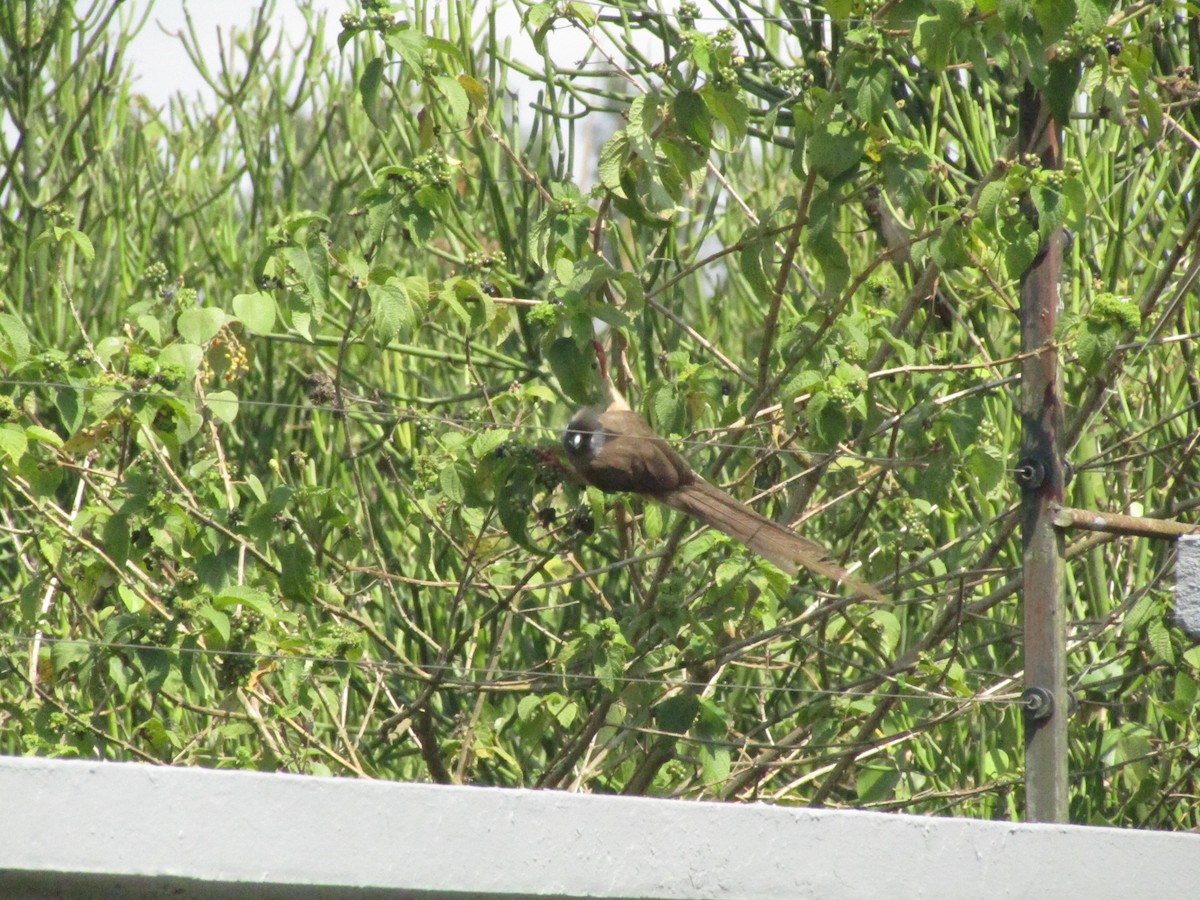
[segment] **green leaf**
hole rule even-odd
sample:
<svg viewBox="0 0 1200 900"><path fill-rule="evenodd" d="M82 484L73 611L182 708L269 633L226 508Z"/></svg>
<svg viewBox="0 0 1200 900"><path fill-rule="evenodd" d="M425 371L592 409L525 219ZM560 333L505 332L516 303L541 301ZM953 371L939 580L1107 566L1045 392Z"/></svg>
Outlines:
<svg viewBox="0 0 1200 900"><path fill-rule="evenodd" d="M193 343L174 342L163 348L158 357L160 368L169 364L180 365L188 379L196 372L205 353L201 347Z"/></svg>
<svg viewBox="0 0 1200 900"><path fill-rule="evenodd" d="M594 357L582 351L575 339L562 337L555 340L548 349L547 356L551 369L563 390L570 398L581 403L589 403L596 397L596 380L592 369Z"/></svg>
<svg viewBox="0 0 1200 900"><path fill-rule="evenodd" d="M26 452L28 445L28 440L24 429L16 423L6 423L0 426L0 452L8 456L13 462L17 462Z"/></svg>
<svg viewBox="0 0 1200 900"><path fill-rule="evenodd" d="M710 146L712 117L701 95L693 90L683 90L675 97L672 107L675 118L681 130L687 135L706 147Z"/></svg>
<svg viewBox="0 0 1200 900"><path fill-rule="evenodd" d="M750 234L743 238L743 248L739 254L739 269L760 301L768 300L773 293L774 245L774 238L760 234L755 240L746 242Z"/></svg>
<svg viewBox="0 0 1200 900"><path fill-rule="evenodd" d="M827 448L835 446L848 434L849 420L840 403L831 399L830 395L824 391L814 393L805 410L806 416L821 446Z"/></svg>
<svg viewBox="0 0 1200 900"><path fill-rule="evenodd" d="M176 325L179 334L187 342L202 346L208 343L220 330L225 324L227 317L224 311L216 307L200 307L185 310L179 314Z"/></svg>
<svg viewBox="0 0 1200 900"><path fill-rule="evenodd" d="M723 125L728 133L731 146L738 143L746 136L746 126L749 116L749 110L736 92L730 92L716 89L711 84L707 84L701 89L700 94L709 112L715 120Z"/></svg>
<svg viewBox="0 0 1200 900"><path fill-rule="evenodd" d="M472 107L478 111L486 110L488 106L488 94L485 85L475 78L465 74L460 74L457 79L467 95Z"/></svg>
<svg viewBox="0 0 1200 900"><path fill-rule="evenodd" d="M444 495L455 504L461 504L465 496L465 490L457 466L452 462L441 468L439 479Z"/></svg>
<svg viewBox="0 0 1200 900"><path fill-rule="evenodd" d="M249 294L240 294L233 297L232 305L234 314L249 332L256 334L271 334L276 321L277 309L275 298L270 294L263 291Z"/></svg>
<svg viewBox="0 0 1200 900"><path fill-rule="evenodd" d="M807 161L810 169L818 175L830 181L848 173L856 167L864 155L867 137L866 132L852 127L843 122L830 122L823 128L817 130L808 139Z"/></svg>
<svg viewBox="0 0 1200 900"><path fill-rule="evenodd" d="M575 0L571 0L567 4L567 9L571 17L576 19L586 27L592 27L598 22L598 13L591 5Z"/></svg>
<svg viewBox="0 0 1200 900"><path fill-rule="evenodd" d="M1171 667L1175 664L1175 655L1168 628L1162 619L1156 618L1149 623L1147 630L1147 638L1156 656Z"/></svg>
<svg viewBox="0 0 1200 900"><path fill-rule="evenodd" d="M1074 346L1079 362L1087 375L1094 375L1104 368L1115 349L1121 335L1120 330L1109 323L1089 319L1084 322L1075 339Z"/></svg>
<svg viewBox="0 0 1200 900"><path fill-rule="evenodd" d="M86 262L93 263L95 256L95 251L92 243L86 234L78 230L72 229L66 230L66 236L80 251Z"/></svg>
<svg viewBox="0 0 1200 900"><path fill-rule="evenodd" d="M463 126L467 124L470 108L470 102L466 91L457 78L449 76L439 76L435 78L435 83L439 91L448 102L452 121L459 126Z"/></svg>
<svg viewBox="0 0 1200 900"><path fill-rule="evenodd" d="M1000 448L990 445L975 447L968 458L968 471L974 479L978 488L983 495L989 496L1001 486L1006 470L1006 465L1004 456Z"/></svg>
<svg viewBox="0 0 1200 900"><path fill-rule="evenodd" d="M896 787L900 782L901 774L897 766L889 761L867 763L858 769L856 781L856 793L860 803L880 802L894 797Z"/></svg>
<svg viewBox="0 0 1200 900"><path fill-rule="evenodd" d="M513 541L523 548L541 556L546 553L531 540L528 531L529 519L533 504L533 479L536 474L529 465L520 463L511 455L501 460L494 471L494 493L499 518Z"/></svg>
<svg viewBox="0 0 1200 900"><path fill-rule="evenodd" d="M1068 212L1068 205L1063 194L1054 189L1047 186L1038 185L1032 189L1031 194L1038 217L1038 234L1043 244L1054 231L1064 223Z"/></svg>
<svg viewBox="0 0 1200 900"><path fill-rule="evenodd" d="M119 566L123 566L129 557L130 545L130 531L128 519L123 515L110 515L105 523L102 531L103 547L110 558Z"/></svg>
<svg viewBox="0 0 1200 900"><path fill-rule="evenodd" d="M1068 122L1082 74L1081 63L1076 59L1059 56L1050 62L1047 81L1044 92L1047 104L1055 121L1064 125Z"/></svg>
<svg viewBox="0 0 1200 900"><path fill-rule="evenodd" d="M699 697L692 693L681 693L668 698L655 706L652 711L657 727L664 731L680 735L686 734L699 713L700 707Z"/></svg>
<svg viewBox="0 0 1200 900"><path fill-rule="evenodd" d="M988 224L995 224L1007 211L1007 203L1010 196L1009 187L1005 179L1000 178L987 183L980 192L977 208L980 220Z"/></svg>
<svg viewBox="0 0 1200 900"><path fill-rule="evenodd" d="M727 747L717 746L701 746L700 753L704 783L710 785L720 785L728 779L731 769L731 752Z"/></svg>
<svg viewBox="0 0 1200 900"><path fill-rule="evenodd" d="M401 279L393 277L380 284L369 282L367 289L371 302L371 314L373 327L377 339L386 344L393 340L402 329L415 329L417 320L413 306L404 283Z"/></svg>
<svg viewBox="0 0 1200 900"><path fill-rule="evenodd" d="M411 28L385 33L384 41L387 46L399 54L403 61L414 69L414 76L419 77L424 76L425 68L424 57L427 47L427 38L423 33Z"/></svg>
<svg viewBox="0 0 1200 900"><path fill-rule="evenodd" d="M478 435L472 444L472 453L478 459L482 459L488 456L497 448L509 440L511 433L508 429L493 429L485 431Z"/></svg>
<svg viewBox="0 0 1200 900"><path fill-rule="evenodd" d="M9 313L0 313L0 360L5 366L10 367L25 360L29 355L31 344L28 332L23 322L15 316Z"/></svg>
<svg viewBox="0 0 1200 900"><path fill-rule="evenodd" d="M206 400L207 406L218 419L226 424L231 424L236 419L239 407L238 396L229 390L208 393Z"/></svg>
<svg viewBox="0 0 1200 900"><path fill-rule="evenodd" d="M854 72L846 84L847 107L866 123L874 123L879 122L892 104L892 84L893 74L891 66L881 62L876 62Z"/></svg>
<svg viewBox="0 0 1200 900"><path fill-rule="evenodd" d="M30 440L57 448L61 448L64 443L63 439L55 432L42 426L32 425L25 428L25 433Z"/></svg>
<svg viewBox="0 0 1200 900"><path fill-rule="evenodd" d="M371 122L377 127L383 127L386 121L382 113L379 101L379 91L382 80L384 68L384 60L380 57L375 57L366 64L358 85L361 103Z"/></svg>
<svg viewBox="0 0 1200 900"><path fill-rule="evenodd" d="M231 629L229 616L223 612L207 605L202 605L196 609L196 614L207 621L217 633L226 645L230 641Z"/></svg>
<svg viewBox="0 0 1200 900"><path fill-rule="evenodd" d="M870 615L873 625L880 635L883 653L887 656L891 656L899 644L902 634L902 626L896 615L889 610L875 610Z"/></svg>
<svg viewBox="0 0 1200 900"><path fill-rule="evenodd" d="M329 276L329 258L321 231L309 226L303 247L287 247L282 250L282 254L288 265L299 279L303 288L303 302L300 308L309 314L315 323L319 323L323 317L328 298Z"/></svg>
<svg viewBox="0 0 1200 900"><path fill-rule="evenodd" d="M850 260L845 250L835 236L833 223L836 213L831 204L819 204L814 201L814 210L805 244L821 268L824 278L822 289L822 297L827 300L836 296L848 282L851 274Z"/></svg>
<svg viewBox="0 0 1200 900"><path fill-rule="evenodd" d="M526 694L518 701L517 708L517 716L520 721L528 721L540 709L543 701L541 697L535 694Z"/></svg>
<svg viewBox="0 0 1200 900"><path fill-rule="evenodd" d="M313 565L313 556L311 551L302 540L294 540L280 547L278 552L281 570L279 581L280 589L286 598L293 601L304 603L310 602L315 595L316 589L317 573Z"/></svg>
<svg viewBox="0 0 1200 900"><path fill-rule="evenodd" d="M579 712L579 704L557 693L550 693L545 699L545 707L555 718L560 726L568 728L577 720Z"/></svg>
<svg viewBox="0 0 1200 900"><path fill-rule="evenodd" d="M270 621L279 618L268 594L261 590L243 585L231 585L221 590L213 600L213 605L220 609L232 609L242 605L247 606Z"/></svg>
<svg viewBox="0 0 1200 900"><path fill-rule="evenodd" d="M1077 0L1033 0L1032 7L1034 14L1041 29L1043 39L1047 45L1058 41L1065 35L1069 27L1077 21L1080 27L1080 37L1086 37L1104 23L1101 17L1081 17L1077 20ZM1058 121L1065 123L1065 118Z"/></svg>
<svg viewBox="0 0 1200 900"><path fill-rule="evenodd" d="M1014 217L1001 228L1001 235L1005 242L1004 251L1005 264L1010 277L1021 278L1037 255L1040 244L1039 236L1023 217Z"/></svg>
<svg viewBox="0 0 1200 900"><path fill-rule="evenodd" d="M1122 622L1121 630L1124 635L1130 635L1137 631L1150 617L1156 611L1157 603L1149 594L1143 594L1131 610L1125 616Z"/></svg>

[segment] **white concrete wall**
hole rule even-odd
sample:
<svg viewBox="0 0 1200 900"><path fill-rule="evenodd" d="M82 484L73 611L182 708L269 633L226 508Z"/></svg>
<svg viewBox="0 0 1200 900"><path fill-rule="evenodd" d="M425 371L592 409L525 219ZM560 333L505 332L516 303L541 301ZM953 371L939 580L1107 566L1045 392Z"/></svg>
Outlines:
<svg viewBox="0 0 1200 900"><path fill-rule="evenodd" d="M853 812L377 782L123 764L0 757L0 897L103 897L520 896L699 898L1089 898L1200 898L1200 836L1071 826L1031 825Z"/></svg>

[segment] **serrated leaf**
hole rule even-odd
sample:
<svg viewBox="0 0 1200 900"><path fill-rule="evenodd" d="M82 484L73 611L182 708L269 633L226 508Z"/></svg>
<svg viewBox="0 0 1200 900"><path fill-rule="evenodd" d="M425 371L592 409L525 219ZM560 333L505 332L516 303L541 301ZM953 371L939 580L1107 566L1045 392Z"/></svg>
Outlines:
<svg viewBox="0 0 1200 900"><path fill-rule="evenodd" d="M598 165L598 176L602 185L616 196L623 199L627 197L622 182L622 176L628 163L629 145L627 133L623 129L615 132L602 147Z"/></svg>
<svg viewBox="0 0 1200 900"><path fill-rule="evenodd" d="M452 463L443 467L439 475L439 480L443 493L448 499L457 504L461 503L465 496L465 490L457 466Z"/></svg>
<svg viewBox="0 0 1200 900"><path fill-rule="evenodd" d="M807 140L807 160L809 169L829 182L852 171L859 163L863 156L866 145L866 132L849 126L843 122L835 122L815 131Z"/></svg>
<svg viewBox="0 0 1200 900"><path fill-rule="evenodd" d="M887 610L876 610L871 613L871 619L881 638L883 653L889 657L898 646L902 632L901 624L895 614Z"/></svg>
<svg viewBox="0 0 1200 900"><path fill-rule="evenodd" d="M379 102L379 91L382 80L384 68L384 60L380 57L375 57L366 64L358 85L360 101L371 122L377 127L382 127L386 120L381 113L381 106Z"/></svg>
<svg viewBox="0 0 1200 900"><path fill-rule="evenodd" d="M1144 594L1124 617L1121 627L1122 634L1128 636L1137 631L1149 618L1155 608L1155 602L1149 594Z"/></svg>
<svg viewBox="0 0 1200 900"><path fill-rule="evenodd" d="M875 62L858 71L848 80L845 91L847 98L847 104L864 122L873 123L881 119L892 103L892 67L882 62Z"/></svg>
<svg viewBox="0 0 1200 900"><path fill-rule="evenodd" d="M497 448L506 442L511 437L511 432L506 429L496 429L485 431L478 435L472 444L472 452L476 458L481 459L489 455Z"/></svg>
<svg viewBox="0 0 1200 900"><path fill-rule="evenodd" d="M386 45L398 53L404 62L415 70L414 75L420 77L424 75L425 70L424 57L427 47L427 39L424 34L411 28L386 33L383 38Z"/></svg>
<svg viewBox="0 0 1200 900"><path fill-rule="evenodd" d="M1040 243L1038 235L1024 218L1013 218L1002 227L1001 234L1005 242L1004 250L1005 264L1010 277L1019 278L1023 276L1031 263L1036 258Z"/></svg>
<svg viewBox="0 0 1200 900"><path fill-rule="evenodd" d="M1175 665L1175 656L1168 628L1162 619L1154 619L1149 624L1147 630L1147 638L1156 656L1168 665Z"/></svg>
<svg viewBox="0 0 1200 900"><path fill-rule="evenodd" d="M1045 242L1054 231L1062 225L1066 218L1068 210L1066 199L1060 192L1049 187L1040 185L1033 188L1031 194L1038 217L1038 233L1041 241Z"/></svg>
<svg viewBox="0 0 1200 900"><path fill-rule="evenodd" d="M1074 348L1080 364L1088 375L1093 375L1100 371L1108 362L1120 338L1120 330L1109 323L1090 319L1085 321L1075 337Z"/></svg>
<svg viewBox="0 0 1200 900"><path fill-rule="evenodd" d="M458 125L462 126L467 124L470 108L468 94L457 78L449 76L437 76L434 81L438 89L448 103L452 120Z"/></svg>
<svg viewBox="0 0 1200 900"><path fill-rule="evenodd" d="M980 193L977 205L977 211L980 219L989 224L995 223L1006 211L1007 204L1010 194L1007 182L1003 179L995 179L984 186Z"/></svg>
<svg viewBox="0 0 1200 900"><path fill-rule="evenodd" d="M89 263L94 262L95 252L92 242L88 236L82 232L74 229L69 229L66 234L70 241L78 247L85 260Z"/></svg>
<svg viewBox="0 0 1200 900"><path fill-rule="evenodd" d="M1061 55L1050 61L1044 93L1049 110L1056 122L1064 124L1068 122L1082 74L1081 61L1069 55Z"/></svg>
<svg viewBox="0 0 1200 900"><path fill-rule="evenodd" d="M416 326L416 316L404 283L399 278L389 278L383 284L369 283L367 289L371 302L371 315L374 332L379 341L386 344L393 340L402 328L411 329Z"/></svg>
<svg viewBox="0 0 1200 900"><path fill-rule="evenodd" d="M267 593L261 590L243 585L232 585L221 590L219 594L214 598L213 605L221 609L230 609L243 604L269 620L277 618L276 611Z"/></svg>
<svg viewBox="0 0 1200 900"><path fill-rule="evenodd" d="M713 118L724 126L729 135L731 145L738 143L745 137L749 111L745 104L735 92L717 90L710 84L706 84L699 94Z"/></svg>
<svg viewBox="0 0 1200 900"><path fill-rule="evenodd" d="M321 232L314 228L309 228L303 247L287 247L281 251L284 259L300 280L305 293L303 307L316 323L320 322L324 315L328 297L329 275L329 262L328 255Z"/></svg>
<svg viewBox="0 0 1200 900"><path fill-rule="evenodd" d="M974 478L979 489L984 495L990 495L998 488L1004 477L1006 470L1005 461L1001 450L993 445L975 447L968 460L968 470Z"/></svg>
<svg viewBox="0 0 1200 900"><path fill-rule="evenodd" d="M700 708L699 698L693 693L683 693L668 698L655 706L652 711L657 727L672 734L685 735L696 718Z"/></svg>
<svg viewBox="0 0 1200 900"><path fill-rule="evenodd" d="M281 566L279 581L280 590L287 599L303 603L310 602L315 595L317 574L313 564L313 555L307 545L300 540L294 540L280 548L278 552Z"/></svg>
<svg viewBox="0 0 1200 900"><path fill-rule="evenodd" d="M519 701L517 707L517 716L520 721L527 721L538 711L542 704L542 698L535 694L525 694Z"/></svg>
<svg viewBox="0 0 1200 900"><path fill-rule="evenodd" d="M64 443L62 438L55 432L42 426L31 425L25 429L25 433L31 440L58 448L62 447Z"/></svg>
<svg viewBox="0 0 1200 900"><path fill-rule="evenodd" d="M594 399L594 388L595 380L592 369L593 357L581 350L574 338L560 337L553 342L547 352L547 359L553 373L565 393L574 400L581 403L587 403Z"/></svg>
<svg viewBox="0 0 1200 900"><path fill-rule="evenodd" d="M683 90L674 98L672 109L678 125L683 132L707 148L711 142L711 115L701 95L693 90Z"/></svg>
<svg viewBox="0 0 1200 900"><path fill-rule="evenodd" d="M513 541L523 548L539 555L544 555L544 551L533 543L528 534L529 518L533 500L532 471L528 466L518 465L511 457L501 460L495 471L494 488L498 516Z"/></svg>

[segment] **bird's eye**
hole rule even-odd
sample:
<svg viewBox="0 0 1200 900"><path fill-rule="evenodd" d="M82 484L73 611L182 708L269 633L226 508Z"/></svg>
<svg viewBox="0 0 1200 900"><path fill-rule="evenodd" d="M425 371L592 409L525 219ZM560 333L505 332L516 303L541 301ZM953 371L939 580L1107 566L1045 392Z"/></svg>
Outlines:
<svg viewBox="0 0 1200 900"><path fill-rule="evenodd" d="M575 453L579 453L586 447L588 438L586 433L574 430L568 430L563 437L563 443L568 452Z"/></svg>

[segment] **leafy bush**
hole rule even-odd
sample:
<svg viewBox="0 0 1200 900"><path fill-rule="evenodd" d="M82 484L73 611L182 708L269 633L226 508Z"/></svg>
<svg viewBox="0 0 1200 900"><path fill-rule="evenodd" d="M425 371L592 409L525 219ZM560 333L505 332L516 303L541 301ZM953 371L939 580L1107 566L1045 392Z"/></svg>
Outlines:
<svg viewBox="0 0 1200 900"><path fill-rule="evenodd" d="M746 798L997 817L1021 815L1018 489L1009 476L1020 445L1018 278L1060 225L1068 228L1059 335L1071 506L1175 517L1196 507L1199 386L1196 381L1197 26L1182 4L838 1L720 17L685 2L670 15L639 3L544 3L521 7L533 55L506 40L498 13L369 2L342 17L338 54L327 56L318 18L303 56L274 49L269 6L236 42L237 62L210 77L217 105L154 110L132 90L122 55L132 27L111 2L74 16L71 3L46 0L0 11L5 81L0 174L0 458L2 469L0 748L8 752L697 797ZM1070 680L1081 707L1071 726L1072 817L1079 821L1195 828L1194 796L1198 652L1169 627L1169 547L1144 540L1067 536ZM596 385L591 345L595 320L610 326L619 383L705 475L853 560L893 597L890 605L846 603L634 498L604 496L570 481L554 451L561 426ZM1062 169L1015 146L1023 84L1065 122ZM583 60L555 63L555 44L567 30L587 36Z"/></svg>

